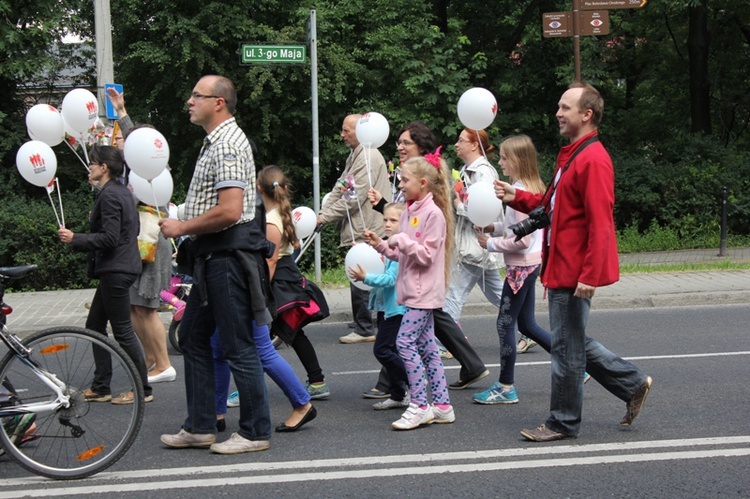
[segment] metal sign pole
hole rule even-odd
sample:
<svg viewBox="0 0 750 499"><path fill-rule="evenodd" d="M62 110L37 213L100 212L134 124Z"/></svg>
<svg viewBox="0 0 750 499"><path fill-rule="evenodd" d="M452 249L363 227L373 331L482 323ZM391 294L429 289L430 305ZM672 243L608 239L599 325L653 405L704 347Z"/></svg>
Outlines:
<svg viewBox="0 0 750 499"><path fill-rule="evenodd" d="M313 182L313 207L316 214L320 212L319 147L318 95L317 66L317 43L316 20L316 10L311 8L310 15L310 25L309 32L311 71L311 92L312 112ZM314 262L315 272L315 282L321 282L321 245L318 231L311 237L315 238Z"/></svg>
<svg viewBox="0 0 750 499"><path fill-rule="evenodd" d="M574 60L575 82L581 82L581 67L580 44L580 21L579 17L580 5L580 0L572 0L573 14L573 33L574 55Z"/></svg>

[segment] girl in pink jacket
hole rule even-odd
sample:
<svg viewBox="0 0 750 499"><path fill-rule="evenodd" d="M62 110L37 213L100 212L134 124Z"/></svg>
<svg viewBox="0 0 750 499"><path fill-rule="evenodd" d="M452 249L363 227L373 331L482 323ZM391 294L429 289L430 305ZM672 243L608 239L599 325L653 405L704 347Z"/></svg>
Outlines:
<svg viewBox="0 0 750 499"><path fill-rule="evenodd" d="M387 258L399 261L399 271L396 282L397 300L406 307L397 338L397 347L406 367L409 383L411 403L400 419L391 424L394 429L407 430L431 423L452 423L456 417L450 403L443 366L436 347L432 310L444 306L448 270L446 262L452 250L453 242L453 218L450 200L449 169L437 152L409 159L403 166L399 187L404 195L407 207L400 219L400 232L383 241L372 231L364 231L366 241ZM429 382L433 405L428 403L426 377Z"/></svg>

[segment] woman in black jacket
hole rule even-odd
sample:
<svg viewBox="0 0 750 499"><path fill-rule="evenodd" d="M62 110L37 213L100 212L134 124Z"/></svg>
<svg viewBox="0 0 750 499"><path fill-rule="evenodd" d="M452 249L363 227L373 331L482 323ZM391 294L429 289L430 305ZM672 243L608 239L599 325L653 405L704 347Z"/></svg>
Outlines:
<svg viewBox="0 0 750 499"><path fill-rule="evenodd" d="M146 365L141 347L135 335L130 318L129 289L141 271L142 264L137 244L139 229L139 220L133 196L127 187L117 180L123 173L124 161L121 151L111 146L95 145L89 154L90 166L89 180L93 184L98 184L101 189L95 201L89 220L90 233L75 233L65 228L59 229L58 234L61 241L76 250L89 252L88 268L90 277L100 279L85 326L106 336L106 325L109 320L115 339L135 363L143 382L146 403L152 401L151 388L148 384ZM110 402L120 405L133 403L133 391L123 393L113 398L109 384L112 369L110 356L101 349L93 348L96 368L92 385L83 392L89 402Z"/></svg>

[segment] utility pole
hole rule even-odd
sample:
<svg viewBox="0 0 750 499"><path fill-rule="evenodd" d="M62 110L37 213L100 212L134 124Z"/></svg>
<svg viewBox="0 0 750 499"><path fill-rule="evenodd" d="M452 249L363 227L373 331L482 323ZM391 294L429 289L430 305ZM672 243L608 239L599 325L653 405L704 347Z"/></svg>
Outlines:
<svg viewBox="0 0 750 499"><path fill-rule="evenodd" d="M100 118L106 119L106 97L104 87L105 83L114 83L113 61L112 50L112 30L111 23L110 4L109 0L94 0L95 20L96 71L97 83L97 93Z"/></svg>

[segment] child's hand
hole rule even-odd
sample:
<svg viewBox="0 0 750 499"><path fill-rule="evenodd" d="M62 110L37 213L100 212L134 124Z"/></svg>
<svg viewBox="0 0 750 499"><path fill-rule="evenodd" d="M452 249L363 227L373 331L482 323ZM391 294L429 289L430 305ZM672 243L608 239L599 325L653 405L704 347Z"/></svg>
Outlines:
<svg viewBox="0 0 750 499"><path fill-rule="evenodd" d="M484 249L487 249L487 242L489 238L487 235L482 232L477 232L476 234L479 245Z"/></svg>
<svg viewBox="0 0 750 499"><path fill-rule="evenodd" d="M365 229L363 233L365 240L366 243L371 245L372 247L376 246L381 242L381 238L374 232L368 229Z"/></svg>
<svg viewBox="0 0 750 499"><path fill-rule="evenodd" d="M349 273L350 277L355 281L364 281L365 277L366 277L366 273L365 269L360 265L362 264L357 264L357 268L349 267Z"/></svg>
<svg viewBox="0 0 750 499"><path fill-rule="evenodd" d="M473 225L473 227L474 231L478 233L481 232L487 232L492 233L494 230L494 224L491 224L485 227L480 227L476 225Z"/></svg>
<svg viewBox="0 0 750 499"><path fill-rule="evenodd" d="M368 198L372 206L376 206L379 203L383 196L380 192L373 188L370 188L368 192Z"/></svg>

